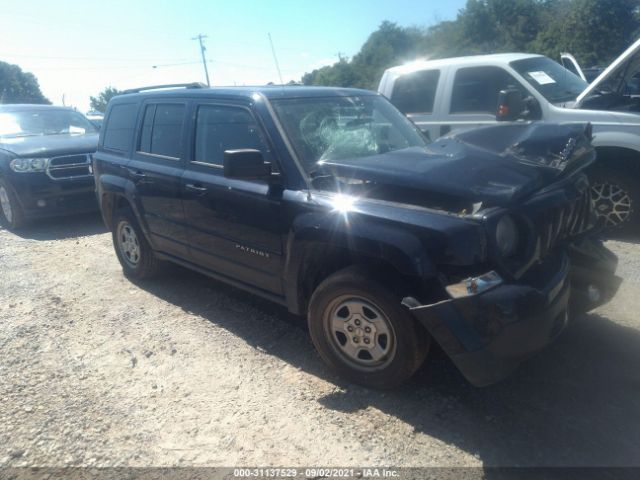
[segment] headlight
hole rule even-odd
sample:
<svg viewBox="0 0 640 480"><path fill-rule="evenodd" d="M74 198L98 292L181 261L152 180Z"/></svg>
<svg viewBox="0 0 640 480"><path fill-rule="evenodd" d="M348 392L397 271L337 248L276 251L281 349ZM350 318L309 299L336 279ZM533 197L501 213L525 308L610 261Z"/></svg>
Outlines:
<svg viewBox="0 0 640 480"><path fill-rule="evenodd" d="M509 257L515 254L517 250L519 239L518 227L513 219L510 215L504 215L498 222L496 226L496 243L500 254L504 257Z"/></svg>
<svg viewBox="0 0 640 480"><path fill-rule="evenodd" d="M44 171L47 167L48 163L48 158L19 158L13 159L10 163L10 167L14 172L21 173L40 172Z"/></svg>

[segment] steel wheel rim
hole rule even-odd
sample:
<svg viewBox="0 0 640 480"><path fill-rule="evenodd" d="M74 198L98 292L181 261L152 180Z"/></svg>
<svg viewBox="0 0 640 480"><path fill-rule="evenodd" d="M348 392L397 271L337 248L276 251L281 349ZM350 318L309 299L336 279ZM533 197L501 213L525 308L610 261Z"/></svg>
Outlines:
<svg viewBox="0 0 640 480"><path fill-rule="evenodd" d="M128 265L135 268L140 261L141 251L139 241L136 232L130 223L124 221L119 223L116 236L117 238L117 244L122 256Z"/></svg>
<svg viewBox="0 0 640 480"><path fill-rule="evenodd" d="M395 332L389 319L379 307L367 299L357 296L341 296L332 301L324 313L324 330L326 338L334 351L352 368L366 372L376 371L384 368L390 364L395 357L397 345Z"/></svg>
<svg viewBox="0 0 640 480"><path fill-rule="evenodd" d="M614 227L623 224L629 220L633 212L633 206L631 198L628 192L617 184L603 183L593 185L591 189L592 191L592 202L595 214L599 221L603 222L604 226L609 227Z"/></svg>
<svg viewBox="0 0 640 480"><path fill-rule="evenodd" d="M8 192L4 186L0 186L0 207L4 216L8 222L12 222L13 218L13 212Z"/></svg>

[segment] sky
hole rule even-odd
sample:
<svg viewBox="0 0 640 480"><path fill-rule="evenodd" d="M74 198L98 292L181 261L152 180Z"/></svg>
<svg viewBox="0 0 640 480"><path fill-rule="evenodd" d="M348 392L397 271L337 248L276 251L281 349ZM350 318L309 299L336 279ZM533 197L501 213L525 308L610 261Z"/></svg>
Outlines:
<svg viewBox="0 0 640 480"><path fill-rule="evenodd" d="M84 113L89 109L89 96L98 94L107 86L123 89L149 85L206 81L198 41L192 38L199 34L207 35L205 40L207 64L212 85L256 85L271 82L280 83L269 40L271 34L283 81L299 80L305 72L336 62L339 55L352 57L382 21L389 20L404 26L426 27L444 20L454 19L467 0L159 0L19 0L0 0L0 61L16 64L37 77L43 92L54 104L74 106Z"/></svg>

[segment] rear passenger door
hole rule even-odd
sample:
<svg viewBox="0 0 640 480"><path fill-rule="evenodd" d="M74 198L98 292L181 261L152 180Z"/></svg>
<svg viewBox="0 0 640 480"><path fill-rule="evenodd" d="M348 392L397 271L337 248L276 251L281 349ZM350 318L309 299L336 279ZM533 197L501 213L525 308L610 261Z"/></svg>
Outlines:
<svg viewBox="0 0 640 480"><path fill-rule="evenodd" d="M187 164L182 185L185 211L192 257L197 264L225 277L257 288L271 294L282 295L282 243L281 190L271 188L265 181L251 181L228 179L223 176L223 158L225 150L238 149L257 149L262 151L266 161L271 161L273 167L277 169L268 140L250 109L243 106L226 103L201 103L194 105L190 160Z"/></svg>
<svg viewBox="0 0 640 480"><path fill-rule="evenodd" d="M154 248L165 253L181 257L188 257L188 251L184 213L181 195L181 179L184 169L183 165L186 129L187 104L182 101L148 101L142 104L143 111L136 140L136 147L133 159L128 165L129 175L136 187L136 197L139 210L148 228Z"/></svg>

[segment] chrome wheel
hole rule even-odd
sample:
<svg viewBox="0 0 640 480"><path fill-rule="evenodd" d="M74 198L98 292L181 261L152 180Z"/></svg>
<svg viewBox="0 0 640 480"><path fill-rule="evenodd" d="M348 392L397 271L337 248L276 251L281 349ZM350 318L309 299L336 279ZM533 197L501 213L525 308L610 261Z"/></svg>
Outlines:
<svg viewBox="0 0 640 480"><path fill-rule="evenodd" d="M3 214L6 220L11 223L13 219L13 212L8 192L5 187L0 185L0 205Z"/></svg>
<svg viewBox="0 0 640 480"><path fill-rule="evenodd" d="M389 365L395 356L396 348L396 337L392 326L386 315L374 304L361 297L341 296L333 301L326 310L324 318L324 330L330 345L351 367L365 371L379 370Z"/></svg>
<svg viewBox="0 0 640 480"><path fill-rule="evenodd" d="M119 223L117 230L117 245L122 257L131 267L135 268L140 261L141 253L140 245L135 231L131 224L125 221Z"/></svg>
<svg viewBox="0 0 640 480"><path fill-rule="evenodd" d="M597 219L606 227L613 227L621 225L629 220L633 212L633 206L631 197L625 189L616 184L606 183L594 184L592 187L592 203Z"/></svg>

